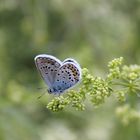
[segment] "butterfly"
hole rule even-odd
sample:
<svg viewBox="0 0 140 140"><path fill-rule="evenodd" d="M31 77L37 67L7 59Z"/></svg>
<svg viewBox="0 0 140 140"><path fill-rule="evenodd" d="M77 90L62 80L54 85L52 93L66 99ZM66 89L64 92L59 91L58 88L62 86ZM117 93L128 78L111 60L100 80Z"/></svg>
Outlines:
<svg viewBox="0 0 140 140"><path fill-rule="evenodd" d="M48 93L59 94L59 95L69 89L73 87L78 83L80 82L82 76L81 72L81 68L79 64L76 60L69 58L66 59L62 62L58 59L55 57L51 55L43 54L39 54L41 55L37 55L34 60L35 60L35 64L38 70L48 87Z"/></svg>

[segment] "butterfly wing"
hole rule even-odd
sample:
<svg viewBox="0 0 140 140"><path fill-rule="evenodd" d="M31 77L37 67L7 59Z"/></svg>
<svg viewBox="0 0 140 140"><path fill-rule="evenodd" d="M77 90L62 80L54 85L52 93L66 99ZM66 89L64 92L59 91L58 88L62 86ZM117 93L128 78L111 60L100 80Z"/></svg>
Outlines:
<svg viewBox="0 0 140 140"><path fill-rule="evenodd" d="M55 81L53 87L55 88L56 92L57 93L61 93L77 84L80 81L81 77L81 70L80 66L73 62L65 61L67 62L64 62L62 66L60 68L56 76Z"/></svg>
<svg viewBox="0 0 140 140"><path fill-rule="evenodd" d="M75 60L71 58L68 58L64 60L63 63L63 64L67 62L70 62L75 63L76 66L80 67L79 63Z"/></svg>
<svg viewBox="0 0 140 140"><path fill-rule="evenodd" d="M35 62L36 66L42 77L46 83L49 87L53 87L52 86L55 80L56 73L57 73L59 68L62 64L62 62L58 59L50 55L42 54L41 55L37 55L35 58Z"/></svg>

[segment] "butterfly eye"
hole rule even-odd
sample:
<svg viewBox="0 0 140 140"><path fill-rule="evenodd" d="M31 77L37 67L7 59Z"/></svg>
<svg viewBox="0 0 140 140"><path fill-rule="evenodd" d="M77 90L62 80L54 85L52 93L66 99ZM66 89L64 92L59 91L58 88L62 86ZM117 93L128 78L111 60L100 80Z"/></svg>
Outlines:
<svg viewBox="0 0 140 140"><path fill-rule="evenodd" d="M48 89L48 93L50 94L53 93L52 89Z"/></svg>

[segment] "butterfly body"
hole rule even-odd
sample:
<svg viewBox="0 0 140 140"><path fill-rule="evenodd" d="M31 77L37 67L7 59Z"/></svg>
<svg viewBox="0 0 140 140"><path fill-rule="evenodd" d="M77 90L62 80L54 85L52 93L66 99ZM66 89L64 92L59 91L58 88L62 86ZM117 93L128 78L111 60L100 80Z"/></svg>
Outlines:
<svg viewBox="0 0 140 140"><path fill-rule="evenodd" d="M81 69L79 64L73 59L69 58L65 60L62 63L60 60L53 56L44 54L40 54L42 55L37 55L35 58L35 63L37 68L45 82L48 86L49 87L48 92L51 93L56 94L60 94L64 92L66 90L73 87L74 86L81 80Z"/></svg>

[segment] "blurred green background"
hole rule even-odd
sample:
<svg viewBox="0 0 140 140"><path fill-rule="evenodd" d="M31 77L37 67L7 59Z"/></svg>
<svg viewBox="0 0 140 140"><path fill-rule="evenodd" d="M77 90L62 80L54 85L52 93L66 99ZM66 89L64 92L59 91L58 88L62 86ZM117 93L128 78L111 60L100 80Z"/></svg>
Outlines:
<svg viewBox="0 0 140 140"><path fill-rule="evenodd" d="M68 57L71 57L75 59L80 63L82 67L87 67L93 75L100 76L104 76L107 71L107 62L116 57L123 56L126 64L140 64L140 0L72 0L68 1L64 0L0 0L0 140L83 140L140 140L140 124L138 122L124 126L116 116L115 111L117 104L113 98L108 99L100 108L95 109L91 104L87 105L86 111L80 112L68 108L64 112L54 113L46 109L46 105L52 97L51 95L44 96L39 100L36 99L43 91L38 90L39 87L46 86L35 68L34 57L38 54L44 53L53 55L62 60Z"/></svg>

